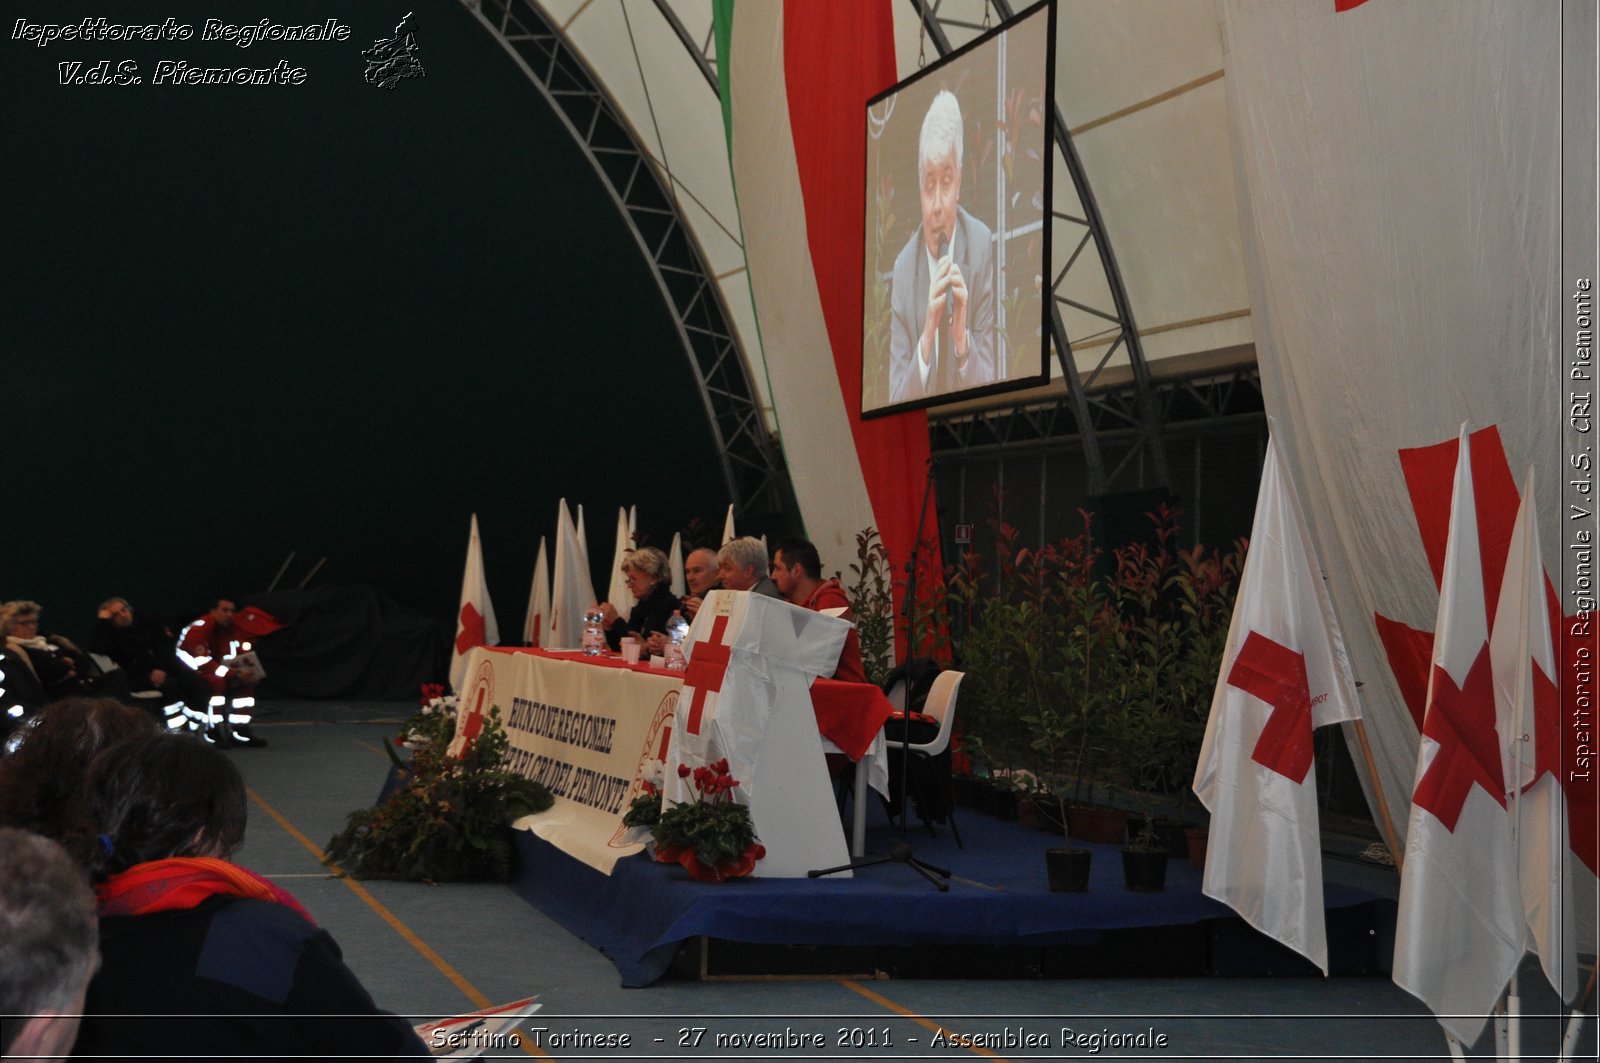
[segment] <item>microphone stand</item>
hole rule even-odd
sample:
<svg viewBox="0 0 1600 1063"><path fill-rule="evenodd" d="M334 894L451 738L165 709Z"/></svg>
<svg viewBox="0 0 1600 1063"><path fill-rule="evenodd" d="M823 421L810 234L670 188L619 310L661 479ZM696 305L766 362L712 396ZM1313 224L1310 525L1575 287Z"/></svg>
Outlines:
<svg viewBox="0 0 1600 1063"><path fill-rule="evenodd" d="M908 782L911 769L909 746L911 711L908 703L902 711L901 743L902 767L898 790L900 816L899 837L891 844L887 855L861 858L839 866L806 872L810 879L841 872L892 862L903 864L923 876L941 892L948 892L951 871L918 859L907 837L909 816ZM916 630L917 557L922 542L928 505L932 495L934 480L933 459L927 460L927 470L916 536L907 566L907 583L905 606L908 624L908 660L914 658L917 645ZM853 770L863 770L858 763ZM907 695L911 686L907 679Z"/></svg>

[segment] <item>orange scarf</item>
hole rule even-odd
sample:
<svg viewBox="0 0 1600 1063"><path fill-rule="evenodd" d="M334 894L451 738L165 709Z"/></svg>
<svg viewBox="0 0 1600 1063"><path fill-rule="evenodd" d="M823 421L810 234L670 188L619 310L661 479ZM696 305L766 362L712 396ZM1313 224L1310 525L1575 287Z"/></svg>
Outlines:
<svg viewBox="0 0 1600 1063"><path fill-rule="evenodd" d="M168 910L193 908L210 896L219 895L272 901L292 908L310 922L315 922L293 896L265 878L225 860L207 857L177 857L142 863L110 877L96 888L100 915L137 915Z"/></svg>

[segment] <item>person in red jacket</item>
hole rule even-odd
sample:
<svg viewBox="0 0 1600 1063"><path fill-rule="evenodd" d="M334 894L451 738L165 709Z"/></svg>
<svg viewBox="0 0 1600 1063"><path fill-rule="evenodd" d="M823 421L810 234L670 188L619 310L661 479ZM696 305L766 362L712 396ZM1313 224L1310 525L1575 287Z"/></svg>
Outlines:
<svg viewBox="0 0 1600 1063"><path fill-rule="evenodd" d="M210 686L211 696L204 712L195 714L207 740L222 746L264 746L267 742L251 732L256 686L260 678L250 658L240 662L239 657L250 650L250 643L241 640L235 625L236 604L232 599L218 598L210 611L183 628L178 640L177 653L180 660L204 678Z"/></svg>
<svg viewBox="0 0 1600 1063"><path fill-rule="evenodd" d="M774 551L770 574L784 599L793 604L816 611L842 609L841 618L853 621L849 599L837 578L822 579L819 554L811 542L801 539L788 539L779 543ZM848 635L833 679L867 683L858 635L853 626Z"/></svg>

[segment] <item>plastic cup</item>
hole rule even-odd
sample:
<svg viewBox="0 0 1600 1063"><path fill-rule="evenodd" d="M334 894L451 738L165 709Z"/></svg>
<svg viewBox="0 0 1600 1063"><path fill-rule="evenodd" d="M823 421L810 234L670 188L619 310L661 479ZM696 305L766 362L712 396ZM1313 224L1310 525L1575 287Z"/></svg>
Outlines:
<svg viewBox="0 0 1600 1063"><path fill-rule="evenodd" d="M640 663L642 647L637 639L625 638L621 642L621 652L623 659L627 664L634 665Z"/></svg>

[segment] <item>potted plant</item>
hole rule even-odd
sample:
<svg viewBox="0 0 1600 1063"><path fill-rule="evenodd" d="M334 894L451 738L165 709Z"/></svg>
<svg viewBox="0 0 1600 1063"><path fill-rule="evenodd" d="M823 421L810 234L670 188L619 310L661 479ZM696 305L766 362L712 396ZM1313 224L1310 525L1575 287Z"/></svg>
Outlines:
<svg viewBox="0 0 1600 1063"><path fill-rule="evenodd" d="M454 757L448 751L456 729L456 701L436 687L425 689L425 703L406 725L396 744L413 752L409 764L385 747L397 769L397 781L380 805L350 813L346 827L328 842L326 862L357 878L424 881L505 880L511 873L510 821L551 807L554 799L547 788L508 769L503 762L510 742L501 725L498 706L492 707L480 733Z"/></svg>
<svg viewBox="0 0 1600 1063"><path fill-rule="evenodd" d="M724 758L715 763L691 769L686 763L678 765L679 778L692 778L696 793L695 800L660 809L651 830L655 840L655 859L664 863L679 863L696 881L719 882L748 875L767 850L757 841L748 807L731 799L740 782L729 775L728 761ZM641 796L630 809L629 817L639 810L641 822L650 815L640 808Z"/></svg>
<svg viewBox="0 0 1600 1063"><path fill-rule="evenodd" d="M1239 567L1238 552L1223 555L1196 547L1186 552L1170 548L1176 532L1175 513L1163 505L1150 515L1155 527L1155 544L1140 543L1117 549L1111 591L1119 621L1112 644L1118 681L1112 688L1112 707L1106 718L1115 735L1112 761L1138 812L1130 818L1129 843L1125 857L1130 889L1160 889L1166 856L1184 854L1180 822L1157 820L1158 794L1177 790L1187 795L1219 670Z"/></svg>

